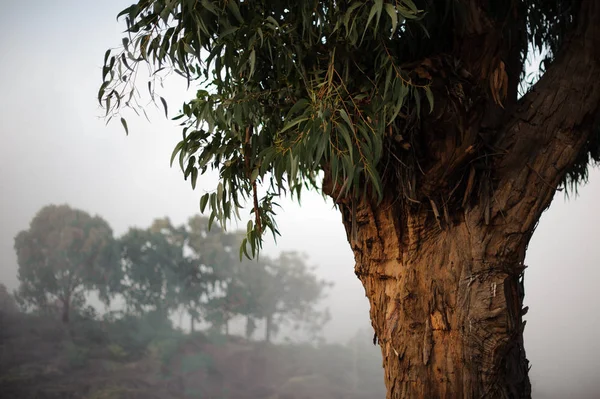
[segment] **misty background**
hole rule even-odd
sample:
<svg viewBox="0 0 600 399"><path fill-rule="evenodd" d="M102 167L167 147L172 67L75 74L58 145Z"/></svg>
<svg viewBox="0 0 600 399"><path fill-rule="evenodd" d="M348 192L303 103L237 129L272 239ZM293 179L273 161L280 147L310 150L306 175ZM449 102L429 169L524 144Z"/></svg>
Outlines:
<svg viewBox="0 0 600 399"><path fill-rule="evenodd" d="M117 119L106 126L96 96L101 79L101 67L104 50L120 45L123 24L116 21L116 14L131 3L123 0L85 1L64 0L12 1L1 0L0 22L3 32L0 38L0 190L0 281L12 291L18 286L16 257L13 247L15 234L26 228L37 211L46 204L66 204L106 218L118 237L130 227L146 227L157 217L167 216L177 226L199 211L199 199L204 190L213 190L218 179L215 175L203 176L194 192L177 166L169 167L170 155L181 134L176 123L165 119L162 109L148 105L150 122L126 111L130 135L126 136ZM598 295L600 247L597 241L600 236L600 172L592 170L589 184L580 189L579 197L566 200L563 193L558 193L552 206L543 216L529 247L525 277L525 305L529 307L525 332L525 347L532 366L531 375L534 398L592 398L600 396L600 339L600 300ZM354 274L354 262L338 212L316 192L305 194L301 204L283 200L277 219L282 235L276 244L267 236L264 252L274 256L283 250L297 250L309 254L309 263L318 265L318 276L336 283L325 301L333 318L324 329L327 342L346 342L358 329L370 326L367 301L361 284ZM162 92L170 104L170 116L174 115L185 96L185 82L181 79L172 79Z"/></svg>

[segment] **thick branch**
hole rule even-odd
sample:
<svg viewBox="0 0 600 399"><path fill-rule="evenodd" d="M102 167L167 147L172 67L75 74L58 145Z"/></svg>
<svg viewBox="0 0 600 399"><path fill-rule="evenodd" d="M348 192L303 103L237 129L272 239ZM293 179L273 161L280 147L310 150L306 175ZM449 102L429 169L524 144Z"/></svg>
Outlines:
<svg viewBox="0 0 600 399"><path fill-rule="evenodd" d="M597 49L600 45L600 4L594 0L583 0L577 26L552 65L530 93L522 99L516 112L498 136L497 147L506 154L497 160L496 167L498 183L494 192L494 202L492 214L502 218L504 223L520 227L520 233L531 232L544 209L548 207L557 188L569 167L573 164L596 125L600 111L600 53Z"/></svg>

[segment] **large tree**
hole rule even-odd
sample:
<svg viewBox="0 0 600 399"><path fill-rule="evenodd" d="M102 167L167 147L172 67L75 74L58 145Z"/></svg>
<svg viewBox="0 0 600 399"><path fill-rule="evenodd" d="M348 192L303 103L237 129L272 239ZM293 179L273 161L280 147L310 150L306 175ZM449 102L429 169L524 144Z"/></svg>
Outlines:
<svg viewBox="0 0 600 399"><path fill-rule="evenodd" d="M253 214L245 243L255 252L266 229L276 232L273 209L276 197L287 192L298 198L304 186L320 189L338 205L356 261L355 270L370 299L372 324L382 350L388 398L427 397L529 397L531 391L523 342L522 277L526 247L540 217L561 185L572 189L587 178L587 166L599 160L598 109L600 105L600 5L594 0L533 1L433 0L377 0L335 1L141 0L119 13L127 20L121 53L106 52L99 98L111 117L124 105L135 107L139 92L135 90L135 75L142 64L150 67L154 79L173 70L199 89L176 117L184 134L173 155L192 184L210 168L218 169L221 179L216 191L202 195L201 208L209 206L211 218L226 222L249 199ZM526 61L541 53L543 57L541 79L524 85ZM153 79L148 86L153 98L158 87Z"/></svg>
<svg viewBox="0 0 600 399"><path fill-rule="evenodd" d="M27 305L43 310L58 303L62 309L62 321L69 322L71 305L85 303L85 294L92 290L98 291L102 300L108 302L119 279L118 256L112 230L106 221L98 216L92 216L81 210L74 209L66 205L49 205L41 209L32 220L28 229L17 234L14 246L17 254L19 286L17 294L20 301Z"/></svg>

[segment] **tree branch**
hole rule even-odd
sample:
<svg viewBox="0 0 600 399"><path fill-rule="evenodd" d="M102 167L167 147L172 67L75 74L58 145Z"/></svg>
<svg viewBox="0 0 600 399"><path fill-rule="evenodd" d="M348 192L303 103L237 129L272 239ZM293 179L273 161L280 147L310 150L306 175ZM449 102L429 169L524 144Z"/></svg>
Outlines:
<svg viewBox="0 0 600 399"><path fill-rule="evenodd" d="M573 32L563 45L554 62L531 91L522 98L515 113L500 131L495 145L506 155L498 158L495 164L496 178L492 215L502 215L503 223L513 223L523 233L532 231L540 215L550 204L556 190L569 167L573 165L593 130L598 126L600 110L600 55L600 3L594 0L583 0L576 25Z"/></svg>

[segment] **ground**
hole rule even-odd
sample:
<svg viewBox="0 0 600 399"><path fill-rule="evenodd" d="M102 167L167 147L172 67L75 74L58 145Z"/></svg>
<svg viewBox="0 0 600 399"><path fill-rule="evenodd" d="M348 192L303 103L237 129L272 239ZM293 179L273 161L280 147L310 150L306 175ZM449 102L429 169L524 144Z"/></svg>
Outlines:
<svg viewBox="0 0 600 399"><path fill-rule="evenodd" d="M380 358L364 339L356 347L328 344L319 346L292 344L278 345L248 341L239 337L229 337L199 333L191 335L145 320L130 318L110 321L79 318L66 326L55 318L21 314L0 314L0 396L18 399L45 399L62 398L105 399L170 398L234 399L356 399L385 397Z"/></svg>

